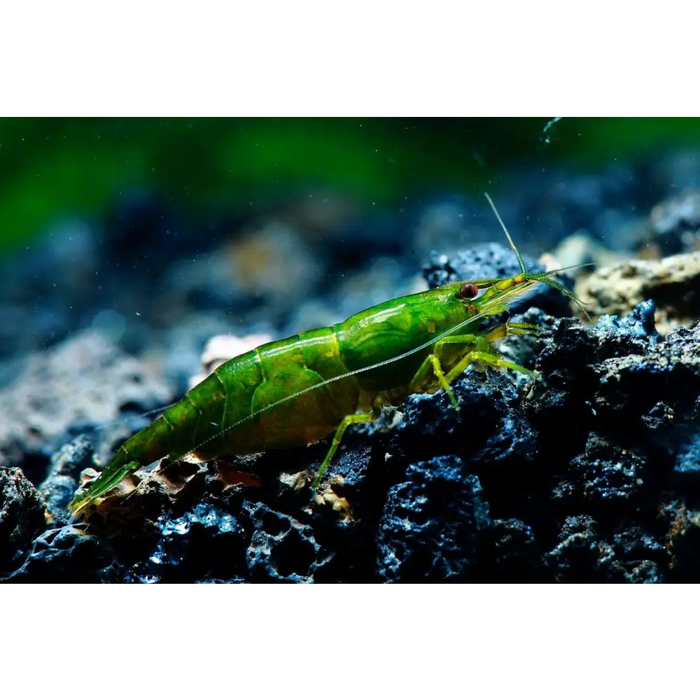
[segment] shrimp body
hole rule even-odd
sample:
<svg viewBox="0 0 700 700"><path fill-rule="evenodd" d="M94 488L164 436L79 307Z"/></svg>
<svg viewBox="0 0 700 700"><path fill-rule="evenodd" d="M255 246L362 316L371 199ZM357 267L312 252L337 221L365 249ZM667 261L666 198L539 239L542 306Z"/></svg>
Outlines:
<svg viewBox="0 0 700 700"><path fill-rule="evenodd" d="M510 368L533 375L537 373L504 360L491 344L509 335L537 333L532 324L506 323L486 331L478 330L483 319L508 311L509 303L542 282L570 294L550 278L553 273L528 274L524 271L512 277L451 283L435 289L394 299L360 312L334 326L307 331L285 339L264 344L223 364L147 427L126 441L87 490L76 495L68 507L75 513L113 487L129 473L166 456L170 461L190 455L205 461L226 455L246 455L274 448L289 448L313 444L335 431L335 437L314 481L316 487L349 425L374 420L383 405L395 405L412 392L445 389L454 405L456 401L449 385L472 362Z"/></svg>

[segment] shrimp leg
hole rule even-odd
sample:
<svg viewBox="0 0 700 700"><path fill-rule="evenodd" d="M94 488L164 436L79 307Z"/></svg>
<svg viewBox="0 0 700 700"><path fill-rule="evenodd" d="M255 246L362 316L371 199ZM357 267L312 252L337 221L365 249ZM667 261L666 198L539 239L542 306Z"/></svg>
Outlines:
<svg viewBox="0 0 700 700"><path fill-rule="evenodd" d="M452 336L438 341L435 345L432 353L426 357L413 378L410 385L410 392L414 393L424 389L429 378L431 371L447 394L453 406L458 409L458 403L450 386L450 383L444 372L440 360L440 356L446 344L458 344L472 346L476 346L479 339L478 335L470 334Z"/></svg>
<svg viewBox="0 0 700 700"><path fill-rule="evenodd" d="M316 489L329 465L341 441L346 430L349 425L358 423L371 422L378 417L375 413L363 413L359 414L354 414L346 416L341 422L337 429L330 447L318 471L311 484L312 489Z"/></svg>
<svg viewBox="0 0 700 700"><path fill-rule="evenodd" d="M412 380L410 387L412 392L420 391L425 385L431 371L447 394L453 406L457 409L458 403L450 385L470 364L476 361L480 361L491 366L509 368L539 378L538 373L511 362L504 360L489 348L490 343L500 340L510 335L526 335L538 333L538 328L535 324L517 323L508 322L494 329L485 335L466 334L447 337L437 342L432 353L428 355ZM443 371L440 359L447 345L464 345L471 349L447 374Z"/></svg>
<svg viewBox="0 0 700 700"><path fill-rule="evenodd" d="M539 380L541 378L539 373L514 363L505 360L490 348L490 344L511 335L537 335L540 330L535 324L508 322L495 328L479 339L476 350L471 350L448 372L445 378L448 383L457 378L473 362L478 361L497 368L508 368L525 374ZM442 340L449 342L449 337Z"/></svg>

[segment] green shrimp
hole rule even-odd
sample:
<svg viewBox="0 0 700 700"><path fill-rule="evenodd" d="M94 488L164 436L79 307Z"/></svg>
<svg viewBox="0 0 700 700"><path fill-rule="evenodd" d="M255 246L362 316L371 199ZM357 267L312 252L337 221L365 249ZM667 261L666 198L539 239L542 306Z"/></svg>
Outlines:
<svg viewBox="0 0 700 700"><path fill-rule="evenodd" d="M166 456L171 461L192 455L201 460L309 445L335 433L327 453L311 485L317 488L349 426L376 420L383 406L399 404L409 394L444 389L454 407L458 405L450 385L472 363L499 368L508 368L537 378L537 373L502 358L492 343L511 335L537 334L539 328L532 324L507 322L486 331L479 330L481 320L506 312L512 302L543 282L578 302L572 293L551 278L560 270L530 275L490 198L486 195L519 261L521 273L510 277L454 282L438 288L394 299L362 311L335 326L306 331L290 338L267 343L224 363L148 426L125 442L93 483L73 498L68 508L75 514L106 493L133 471Z"/></svg>

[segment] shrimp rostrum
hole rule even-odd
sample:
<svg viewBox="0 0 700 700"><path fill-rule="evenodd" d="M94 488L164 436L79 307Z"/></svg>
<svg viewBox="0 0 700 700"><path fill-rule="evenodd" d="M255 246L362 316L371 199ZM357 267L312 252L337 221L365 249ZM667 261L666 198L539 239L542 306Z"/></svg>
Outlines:
<svg viewBox="0 0 700 700"><path fill-rule="evenodd" d="M311 485L317 488L349 425L376 420L383 406L395 405L411 393L445 390L453 406L458 406L450 384L472 364L511 369L537 377L535 372L503 359L492 344L510 335L536 334L537 325L507 322L480 331L483 320L507 312L511 303L542 282L575 299L570 291L551 278L559 271L530 274L496 212L520 265L521 272L511 277L461 281L388 301L358 313L334 326L306 331L290 338L264 344L223 364L153 422L124 443L94 482L75 496L68 507L74 514L107 492L133 471L167 456L170 461L190 456L206 461L228 455L248 455L272 448L290 448L312 444L334 432L332 443Z"/></svg>

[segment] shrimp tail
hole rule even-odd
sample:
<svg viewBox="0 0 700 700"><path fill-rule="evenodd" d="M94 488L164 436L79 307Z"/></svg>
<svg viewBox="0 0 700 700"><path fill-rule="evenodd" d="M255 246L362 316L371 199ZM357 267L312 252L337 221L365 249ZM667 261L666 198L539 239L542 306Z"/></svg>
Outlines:
<svg viewBox="0 0 700 700"><path fill-rule="evenodd" d="M94 499L103 495L118 484L124 477L140 468L170 454L177 453L177 440L187 440L187 430L180 431L179 438L172 425L187 426L187 419L183 420L177 413L190 406L187 401L181 401L166 410L165 414L125 442L106 466L98 478L90 484L87 489L76 495L67 507L74 516Z"/></svg>
<svg viewBox="0 0 700 700"><path fill-rule="evenodd" d="M75 495L67 507L72 515L76 515L86 506L95 499L106 493L114 487L129 474L134 472L142 465L138 462L131 460L121 448L104 469L97 479L91 483L87 489Z"/></svg>

